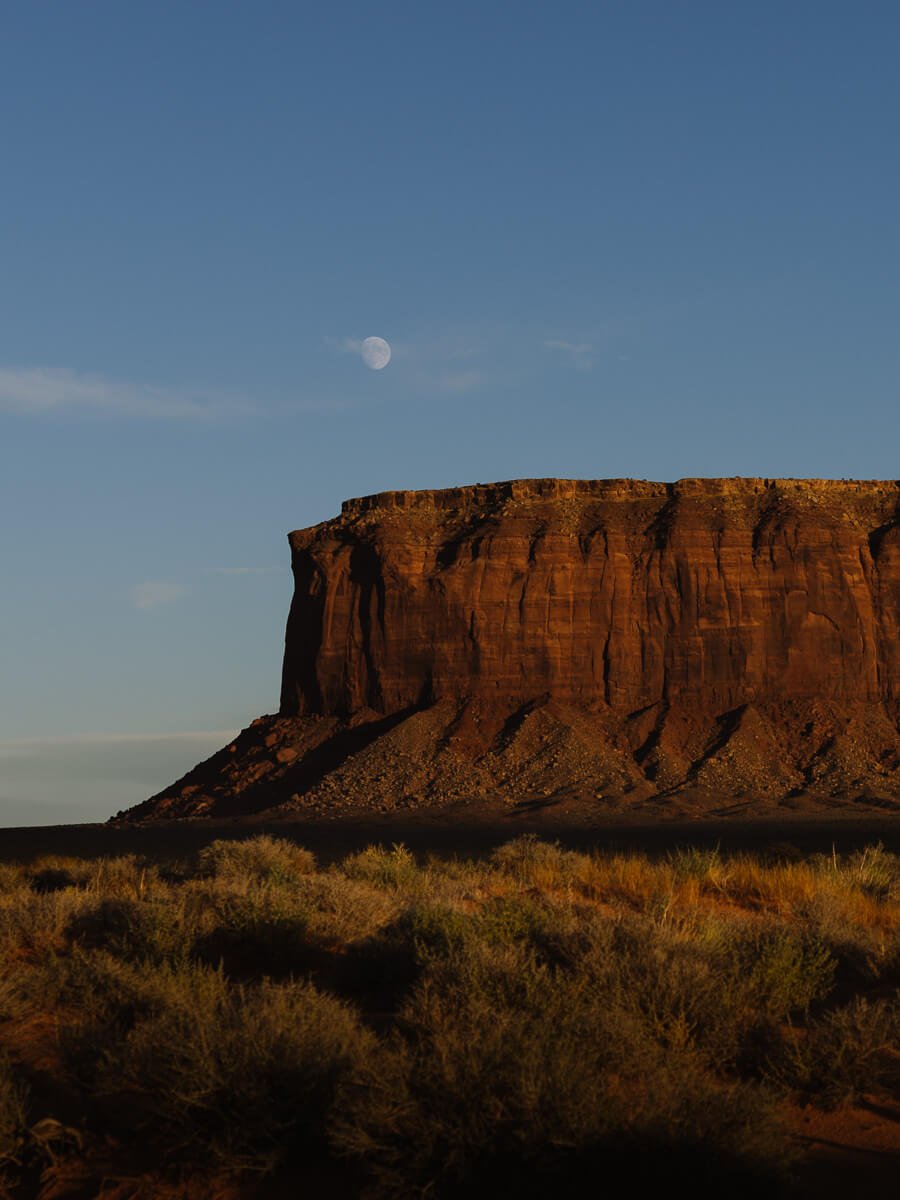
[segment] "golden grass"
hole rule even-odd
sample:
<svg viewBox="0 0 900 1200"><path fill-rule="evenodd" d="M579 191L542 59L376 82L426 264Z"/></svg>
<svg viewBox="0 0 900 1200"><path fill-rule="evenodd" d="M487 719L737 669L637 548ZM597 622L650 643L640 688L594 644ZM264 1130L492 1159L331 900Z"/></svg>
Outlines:
<svg viewBox="0 0 900 1200"><path fill-rule="evenodd" d="M855 855L788 860L682 849L655 860L641 854L576 853L528 836L501 847L486 860L419 859L403 846L371 847L323 870L303 848L270 837L212 844L192 862L155 866L130 855L90 862L58 856L0 869L0 1052L9 1054L0 1088L7 1099L5 1170L11 1179L43 1152L27 1130L60 1119L47 1084L25 1103L22 1071L36 1066L85 1105L76 1131L87 1157L124 1135L109 1102L94 1107L87 1097L129 1095L126 1108L165 1171L185 1171L213 1158L226 1174L280 1170L303 1151L333 1165L358 1154L385 1194L477 1195L511 1169L523 1189L531 1177L565 1187L589 1164L636 1163L635 1155L670 1154L672 1172L742 1168L756 1184L781 1172L787 1147L772 1108L772 1089L823 1103L852 1102L862 1091L893 1088L900 1017L888 997L900 979L900 862L878 846Z"/></svg>

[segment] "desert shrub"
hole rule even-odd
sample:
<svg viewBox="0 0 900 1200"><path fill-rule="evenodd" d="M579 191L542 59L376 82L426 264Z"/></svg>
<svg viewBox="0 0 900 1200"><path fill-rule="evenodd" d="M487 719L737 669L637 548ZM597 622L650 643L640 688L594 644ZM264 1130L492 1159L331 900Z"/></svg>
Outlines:
<svg viewBox="0 0 900 1200"><path fill-rule="evenodd" d="M552 922L552 908L545 903L529 896L500 897L488 899L472 917L473 935L492 945L501 945L518 942L533 944L539 940Z"/></svg>
<svg viewBox="0 0 900 1200"><path fill-rule="evenodd" d="M81 908L68 923L65 932L68 939L88 949L104 949L115 955L128 959L161 961L167 958L182 958L188 953L190 942L182 910L173 903L131 899L113 895Z"/></svg>
<svg viewBox="0 0 900 1200"><path fill-rule="evenodd" d="M23 870L18 864L0 863L0 895L12 893L24 886L24 875Z"/></svg>
<svg viewBox="0 0 900 1200"><path fill-rule="evenodd" d="M120 897L137 900L166 895L167 889L160 876L159 867L135 855L123 855L99 858L93 865L85 884L88 889L105 897Z"/></svg>
<svg viewBox="0 0 900 1200"><path fill-rule="evenodd" d="M26 867L24 872L30 886L35 892L46 893L62 890L71 887L82 887L89 881L92 870L92 864L85 860L60 855L47 855L36 859Z"/></svg>
<svg viewBox="0 0 900 1200"><path fill-rule="evenodd" d="M343 871L349 878L364 881L377 886L405 891L415 890L426 882L426 876L421 872L411 851L404 844L394 844L390 849L380 846L370 845L362 851L345 859L341 865Z"/></svg>
<svg viewBox="0 0 900 1200"><path fill-rule="evenodd" d="M37 894L25 888L4 896L0 896L0 953L31 957L56 950L63 945L65 930L74 916L91 901L84 891L68 888Z"/></svg>
<svg viewBox="0 0 900 1200"><path fill-rule="evenodd" d="M847 855L816 855L811 863L823 880L858 889L879 900L888 900L897 896L900 891L900 857L885 850L881 842Z"/></svg>
<svg viewBox="0 0 900 1200"><path fill-rule="evenodd" d="M717 936L701 939L638 917L628 917L594 928L578 971L609 1004L632 1014L647 1039L668 1050L690 1050L718 1069L736 1061L746 1036L746 1014L737 1020L742 1006L729 961L728 936L715 929Z"/></svg>
<svg viewBox="0 0 900 1200"><path fill-rule="evenodd" d="M900 973L900 916L893 902L878 902L862 891L847 891L843 886L830 886L826 884L798 911L798 919L811 930L830 951L838 963L840 976L846 986L854 987L883 978L897 977Z"/></svg>
<svg viewBox="0 0 900 1200"><path fill-rule="evenodd" d="M350 944L372 937L396 915L401 902L394 892L361 879L347 878L335 872L307 876L296 885L295 894L306 906L308 913L308 936L319 944L326 945Z"/></svg>
<svg viewBox="0 0 900 1200"><path fill-rule="evenodd" d="M44 894L63 890L69 887L78 886L78 879L66 868L49 866L34 871L28 876L29 884L33 891Z"/></svg>
<svg viewBox="0 0 900 1200"><path fill-rule="evenodd" d="M190 884L182 898L186 922L195 929L195 950L205 961L215 962L224 957L228 972L278 974L306 968L311 951L336 948L372 937L399 909L395 894L335 873L300 876L289 888L265 883L216 880L207 885Z"/></svg>
<svg viewBox="0 0 900 1200"><path fill-rule="evenodd" d="M23 989L33 1002L44 995L46 1004L66 1016L59 1029L60 1050L67 1065L82 1082L92 1085L98 1060L105 1050L126 1032L138 1018L163 1004L169 990L178 988L182 975L193 970L191 966L177 968L167 963L133 962L116 956L103 949L87 949L75 943L68 953L48 956L23 980Z"/></svg>
<svg viewBox="0 0 900 1200"><path fill-rule="evenodd" d="M780 1058L773 1064L772 1075L783 1085L824 1108L833 1108L859 1101L867 1094L884 1095L896 1099L900 1090L900 1003L883 1000L869 1001L858 996L847 1005L830 1012L806 1029L794 1031L785 1041Z"/></svg>
<svg viewBox="0 0 900 1200"><path fill-rule="evenodd" d="M885 850L883 844L879 843L849 856L846 873L855 884L878 899L887 900L895 898L900 894L900 857Z"/></svg>
<svg viewBox="0 0 900 1200"><path fill-rule="evenodd" d="M95 1056L94 1092L118 1101L123 1092L131 1096L130 1116L168 1164L208 1167L210 1161L227 1170L267 1172L291 1156L316 1152L336 1084L352 1065L370 1052L373 1042L349 1008L306 983L239 988L228 984L220 973L192 968L170 972L166 980L145 980L140 1010L119 1026L122 1035L109 1039L95 1020L82 1034L82 1062L86 1048Z"/></svg>
<svg viewBox="0 0 900 1200"><path fill-rule="evenodd" d="M198 853L196 863L197 873L201 876L221 879L256 880L272 883L290 883L315 870L315 858L310 851L286 839L274 838L266 834L239 840L216 839Z"/></svg>
<svg viewBox="0 0 900 1200"><path fill-rule="evenodd" d="M746 1003L773 1018L783 1018L792 1014L805 1013L817 1001L826 997L833 984L836 964L828 949L819 941L787 927L777 925L752 930L739 940L733 951L733 971L735 982L740 982Z"/></svg>
<svg viewBox="0 0 900 1200"><path fill-rule="evenodd" d="M694 880L700 884L702 890L717 892L724 892L727 888L730 876L730 867L718 848L705 848L694 846L683 846L677 848L669 854L667 860L676 880Z"/></svg>
<svg viewBox="0 0 900 1200"><path fill-rule="evenodd" d="M546 934L552 923L551 908L531 897L492 897L471 913L446 904L421 902L409 906L367 946L370 957L381 960L404 986L408 986L424 967L435 959L445 958L461 951L467 944L499 947L521 943L536 948L544 943Z"/></svg>
<svg viewBox="0 0 900 1200"><path fill-rule="evenodd" d="M500 872L512 878L521 887L530 887L549 890L569 885L584 857L565 849L557 843L545 841L533 834L524 834L497 848L491 855L491 862Z"/></svg>
<svg viewBox="0 0 900 1200"><path fill-rule="evenodd" d="M203 962L214 966L221 963L228 975L244 977L261 975L281 977L306 968L309 964L311 940L308 935L310 908L309 902L292 888L261 885L234 892L222 887L205 893L205 911L196 921L197 929L192 953Z"/></svg>
<svg viewBox="0 0 900 1200"><path fill-rule="evenodd" d="M20 1166L26 1133L25 1088L17 1077L7 1056L0 1056L0 1194L4 1185L12 1183L16 1167Z"/></svg>
<svg viewBox="0 0 900 1200"><path fill-rule="evenodd" d="M342 1152L365 1157L388 1195L488 1196L500 1190L521 1196L544 1196L551 1186L580 1191L587 1168L606 1187L635 1186L648 1163L672 1184L691 1181L693 1194L712 1195L737 1163L756 1187L764 1174L778 1171L782 1141L770 1101L759 1089L716 1081L688 1051L665 1049L649 1037L639 1013L589 986L583 978L551 968L524 945L469 942L447 957L434 960L404 1007L386 1059L359 1064L337 1107L332 1135ZM698 1192L697 1169L701 1167L711 1190Z"/></svg>
<svg viewBox="0 0 900 1200"><path fill-rule="evenodd" d="M473 934L474 921L472 915L444 905L419 904L406 911L391 931L395 940L408 946L412 951L417 961L424 962L431 958L444 956L461 947Z"/></svg>
<svg viewBox="0 0 900 1200"><path fill-rule="evenodd" d="M612 1008L631 1013L649 1039L663 1048L689 1050L716 1073L732 1070L757 1075L779 1022L792 1014L803 1013L828 990L833 965L827 953L815 943L776 926L760 928L757 924L714 917L696 918L680 923L661 923L640 915L624 915L612 919L588 912L576 920L571 906L534 942L545 961L560 964Z"/></svg>

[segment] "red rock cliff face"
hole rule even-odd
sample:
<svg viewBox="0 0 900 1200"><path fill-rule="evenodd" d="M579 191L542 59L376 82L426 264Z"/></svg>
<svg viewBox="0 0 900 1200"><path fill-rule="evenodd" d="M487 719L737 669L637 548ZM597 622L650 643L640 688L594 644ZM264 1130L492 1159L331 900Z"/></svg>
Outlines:
<svg viewBox="0 0 900 1200"><path fill-rule="evenodd" d="M625 480L579 481L547 479L421 492L393 492L345 502L340 518L290 535L296 589L287 628L280 715L248 735L231 756L164 793L146 813L227 811L276 803L323 806L363 788L380 803L429 803L502 788L510 804L557 796L602 799L684 794L781 798L803 793L871 795L885 801L898 794L900 663L900 483L821 480L687 479L671 484ZM381 771L389 780L382 796L372 782Z"/></svg>
<svg viewBox="0 0 900 1200"><path fill-rule="evenodd" d="M663 701L723 709L768 698L892 701L900 684L900 540L897 484L738 479L681 481L671 485L630 481L534 480L433 492L390 493L346 502L340 519L290 535L297 590L288 625L281 712L285 714L348 714L365 707L388 714L426 701L477 695L505 704L547 695L577 705L605 704L624 714Z"/></svg>

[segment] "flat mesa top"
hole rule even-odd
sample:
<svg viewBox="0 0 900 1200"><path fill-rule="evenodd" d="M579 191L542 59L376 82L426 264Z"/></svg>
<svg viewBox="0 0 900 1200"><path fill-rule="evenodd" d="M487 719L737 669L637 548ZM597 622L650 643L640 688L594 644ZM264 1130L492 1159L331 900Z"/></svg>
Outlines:
<svg viewBox="0 0 900 1200"><path fill-rule="evenodd" d="M353 517L370 511L424 507L452 509L474 504L488 506L528 500L647 500L683 497L712 498L717 496L750 497L768 493L818 495L832 499L863 495L883 497L896 493L900 500L900 480L871 480L745 477L686 477L673 482L663 482L624 478L600 479L572 479L550 478L521 479L440 489L387 491L344 500L341 511L342 517Z"/></svg>

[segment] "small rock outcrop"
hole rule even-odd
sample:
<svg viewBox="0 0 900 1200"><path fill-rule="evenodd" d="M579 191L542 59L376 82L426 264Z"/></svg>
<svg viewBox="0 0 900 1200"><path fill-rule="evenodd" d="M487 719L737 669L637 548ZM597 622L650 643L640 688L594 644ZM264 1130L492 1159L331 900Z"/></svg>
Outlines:
<svg viewBox="0 0 900 1200"><path fill-rule="evenodd" d="M435 491L390 492L345 502L339 518L290 534L295 590L287 627L280 712L258 720L226 749L127 815L132 819L284 811L324 812L487 802L522 808L567 805L589 810L647 804L710 811L844 804L900 806L900 482L733 478L685 479L670 484L630 480L524 480Z"/></svg>

